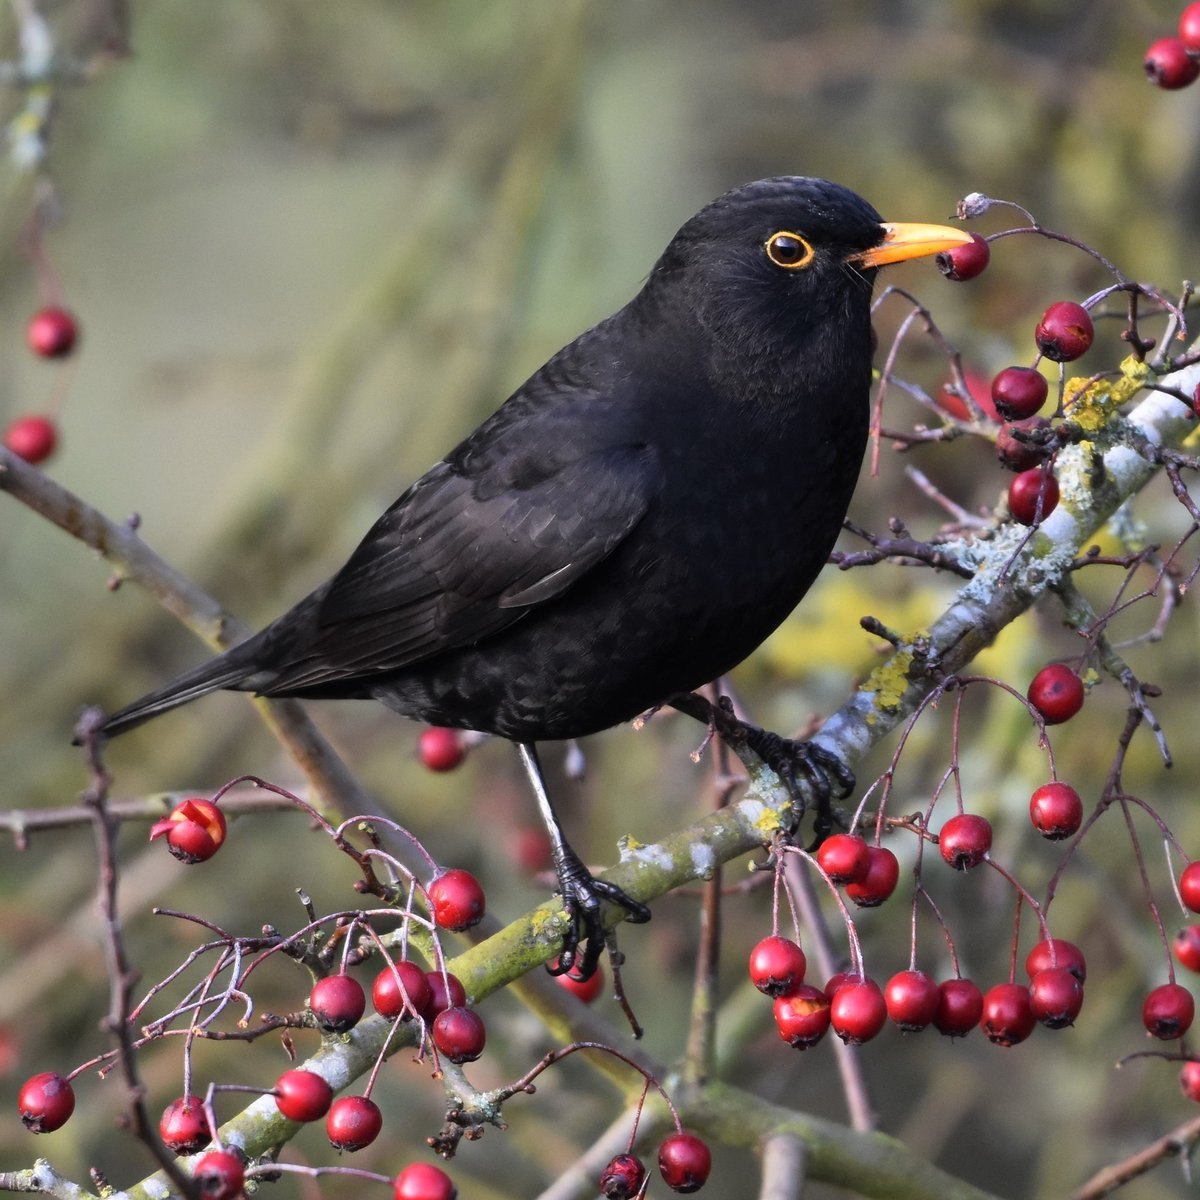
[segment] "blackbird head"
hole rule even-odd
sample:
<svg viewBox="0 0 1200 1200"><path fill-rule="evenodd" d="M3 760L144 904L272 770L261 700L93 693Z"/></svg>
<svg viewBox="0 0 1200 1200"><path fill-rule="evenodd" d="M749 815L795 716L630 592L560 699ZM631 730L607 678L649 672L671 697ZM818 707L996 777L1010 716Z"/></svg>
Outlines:
<svg viewBox="0 0 1200 1200"><path fill-rule="evenodd" d="M827 180L805 177L775 177L750 183L727 192L702 209L678 231L652 271L646 290L661 301L669 294L676 313L690 314L721 363L743 373L751 362L804 362L811 375L816 355L833 367L850 360L862 372L869 370L870 296L879 266L931 254L970 241L970 235L946 226L887 223L868 202L847 188Z"/></svg>

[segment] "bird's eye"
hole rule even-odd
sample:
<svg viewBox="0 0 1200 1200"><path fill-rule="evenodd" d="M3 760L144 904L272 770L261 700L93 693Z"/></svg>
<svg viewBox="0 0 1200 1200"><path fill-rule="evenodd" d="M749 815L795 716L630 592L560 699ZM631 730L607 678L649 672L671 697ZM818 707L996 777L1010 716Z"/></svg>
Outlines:
<svg viewBox="0 0 1200 1200"><path fill-rule="evenodd" d="M765 244L765 250L768 257L776 266L791 270L807 267L814 255L814 250L809 242L795 232L781 231L772 234Z"/></svg>

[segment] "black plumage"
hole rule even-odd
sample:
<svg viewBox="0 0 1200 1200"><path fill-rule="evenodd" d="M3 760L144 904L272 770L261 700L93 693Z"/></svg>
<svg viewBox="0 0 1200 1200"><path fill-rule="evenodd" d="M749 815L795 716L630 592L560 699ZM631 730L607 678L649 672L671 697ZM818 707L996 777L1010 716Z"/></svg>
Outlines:
<svg viewBox="0 0 1200 1200"><path fill-rule="evenodd" d="M850 500L867 436L871 356L870 295L878 265L966 242L966 235L937 226L886 226L872 206L847 189L823 180L783 176L726 192L678 231L632 302L557 353L454 450L409 488L382 516L336 575L254 637L111 716L103 730L110 737L207 692L227 687L272 696L375 698L401 714L432 723L487 731L520 743L582 736L612 726L723 674L752 652L800 601L828 556Z"/></svg>

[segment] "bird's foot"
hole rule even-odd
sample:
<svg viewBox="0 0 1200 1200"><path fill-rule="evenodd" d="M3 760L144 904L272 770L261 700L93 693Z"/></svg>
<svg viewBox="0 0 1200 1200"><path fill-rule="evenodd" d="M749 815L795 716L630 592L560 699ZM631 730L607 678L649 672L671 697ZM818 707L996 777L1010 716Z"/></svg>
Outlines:
<svg viewBox="0 0 1200 1200"><path fill-rule="evenodd" d="M588 979L594 974L606 944L607 934L602 917L603 902L608 901L624 909L627 921L634 924L649 922L651 915L649 908L609 881L595 878L570 847L564 845L555 862L561 896L570 921L556 965L550 968L550 974L559 975L570 971L575 978Z"/></svg>

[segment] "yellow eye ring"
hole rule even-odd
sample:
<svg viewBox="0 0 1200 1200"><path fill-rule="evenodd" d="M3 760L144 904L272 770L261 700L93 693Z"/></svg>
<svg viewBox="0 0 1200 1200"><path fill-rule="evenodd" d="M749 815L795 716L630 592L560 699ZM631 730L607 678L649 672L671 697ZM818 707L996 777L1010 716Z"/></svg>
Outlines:
<svg viewBox="0 0 1200 1200"><path fill-rule="evenodd" d="M771 235L765 243L765 250L768 257L775 265L788 270L800 269L809 265L815 253L811 244L799 234L789 231L779 231Z"/></svg>

